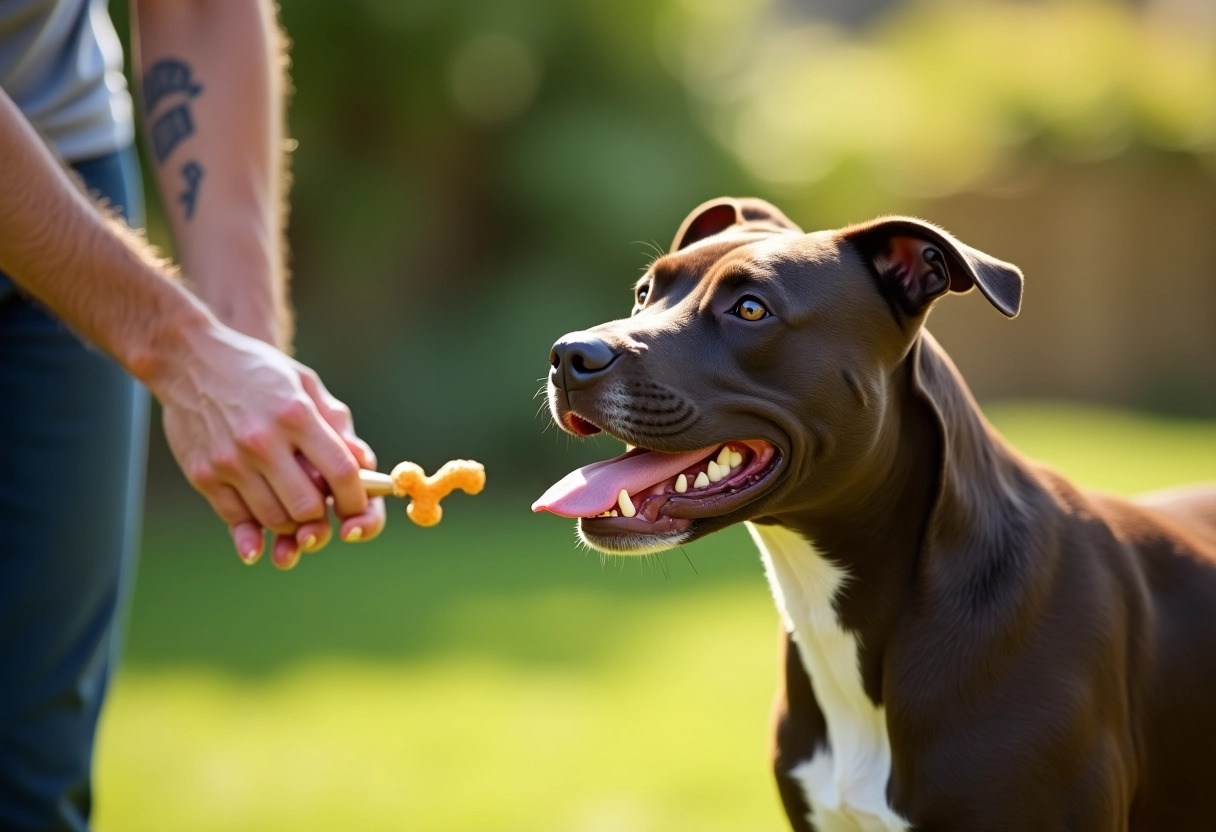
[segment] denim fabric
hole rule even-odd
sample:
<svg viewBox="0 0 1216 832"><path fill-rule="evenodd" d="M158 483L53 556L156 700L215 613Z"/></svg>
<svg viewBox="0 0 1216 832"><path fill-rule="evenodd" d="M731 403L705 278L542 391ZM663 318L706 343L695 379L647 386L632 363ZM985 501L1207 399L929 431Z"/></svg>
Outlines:
<svg viewBox="0 0 1216 832"><path fill-rule="evenodd" d="M148 411L148 393L100 351L83 343L62 324L0 275L0 830L85 830L92 802L90 779L94 737L101 705L118 655L135 565L142 508ZM119 208L133 225L144 221L138 168L134 153L129 150L74 165L90 188Z"/></svg>

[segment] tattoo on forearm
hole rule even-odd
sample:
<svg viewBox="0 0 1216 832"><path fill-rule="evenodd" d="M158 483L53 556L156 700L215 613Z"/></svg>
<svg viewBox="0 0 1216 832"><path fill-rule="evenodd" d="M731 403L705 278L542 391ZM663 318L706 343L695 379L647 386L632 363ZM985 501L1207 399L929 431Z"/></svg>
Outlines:
<svg viewBox="0 0 1216 832"><path fill-rule="evenodd" d="M163 164L175 148L183 141L194 133L194 126L188 105L182 104L168 111L153 123L151 131L153 150L158 162Z"/></svg>
<svg viewBox="0 0 1216 832"><path fill-rule="evenodd" d="M197 201L199 186L204 174L204 169L197 161L191 160L182 167L181 173L186 181L186 191L179 196L179 201L184 205L185 217L188 220L192 219Z"/></svg>
<svg viewBox="0 0 1216 832"><path fill-rule="evenodd" d="M177 59L162 59L151 65L146 72L143 80L144 102L146 113L151 123L150 134L153 152L158 163L164 164L176 148L196 131L190 107L191 101L203 92L203 88L193 76L193 71L189 64ZM167 99L184 99L158 117L152 120L158 106ZM188 193L193 194L197 188L197 183L188 185ZM193 213L193 196L187 207L189 213ZM197 166L201 176L201 166ZM196 181L188 178L188 183Z"/></svg>
<svg viewBox="0 0 1216 832"><path fill-rule="evenodd" d="M202 86L192 80L192 68L183 61L172 59L165 59L156 62L146 72L143 81L145 111L150 115L162 99L175 94L184 94L192 99L198 96L202 91Z"/></svg>

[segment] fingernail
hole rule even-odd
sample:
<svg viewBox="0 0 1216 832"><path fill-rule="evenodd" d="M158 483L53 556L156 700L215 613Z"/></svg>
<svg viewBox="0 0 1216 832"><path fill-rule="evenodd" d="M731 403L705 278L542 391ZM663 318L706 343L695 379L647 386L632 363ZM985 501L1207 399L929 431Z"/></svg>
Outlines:
<svg viewBox="0 0 1216 832"><path fill-rule="evenodd" d="M252 565L256 559L258 554L258 548L249 548L239 554L240 559L247 565Z"/></svg>
<svg viewBox="0 0 1216 832"><path fill-rule="evenodd" d="M301 545L304 550L308 552L315 552L318 541L317 536L313 534L309 534L304 540Z"/></svg>
<svg viewBox="0 0 1216 832"><path fill-rule="evenodd" d="M363 530L359 527L351 527L344 538L346 542L357 542L361 540L363 536Z"/></svg>

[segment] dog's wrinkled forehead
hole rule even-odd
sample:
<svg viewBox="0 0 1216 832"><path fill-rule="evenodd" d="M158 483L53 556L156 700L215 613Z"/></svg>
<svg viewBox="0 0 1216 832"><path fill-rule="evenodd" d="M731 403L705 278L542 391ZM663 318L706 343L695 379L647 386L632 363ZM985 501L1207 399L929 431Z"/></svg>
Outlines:
<svg viewBox="0 0 1216 832"><path fill-rule="evenodd" d="M804 234L799 231L738 225L683 249L658 257L639 281L639 285L651 284L657 294L684 297L696 287L709 292L741 280L791 282L793 272L836 260L839 255L839 242L828 232Z"/></svg>

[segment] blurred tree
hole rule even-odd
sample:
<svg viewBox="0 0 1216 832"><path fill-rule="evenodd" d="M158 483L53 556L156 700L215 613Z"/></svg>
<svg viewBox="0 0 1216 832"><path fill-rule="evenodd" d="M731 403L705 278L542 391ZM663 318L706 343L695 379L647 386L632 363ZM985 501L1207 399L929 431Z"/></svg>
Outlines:
<svg viewBox="0 0 1216 832"><path fill-rule="evenodd" d="M300 353L353 408L361 430L387 463L411 457L430 467L453 455L482 457L492 470L491 486L523 486L520 504L549 470L603 454L607 445L571 452L566 441L537 440L548 420L533 397L546 371L550 343L563 332L627 313L628 287L686 213L701 200L724 193L757 193L777 200L807 227L839 224L891 210L964 217L970 214L942 202L969 193L1024 193L1057 164L1169 157L1207 183L1216 167L1216 36L1211 27L1181 25L1160 10L1186 6L1181 0L1151 2L1147 12L1124 2L869 2L862 8L800 0L283 0L282 19L294 45L292 242ZM1050 183L1018 216L1052 202ZM1137 275L1102 275L1110 284L1131 286Z"/></svg>

